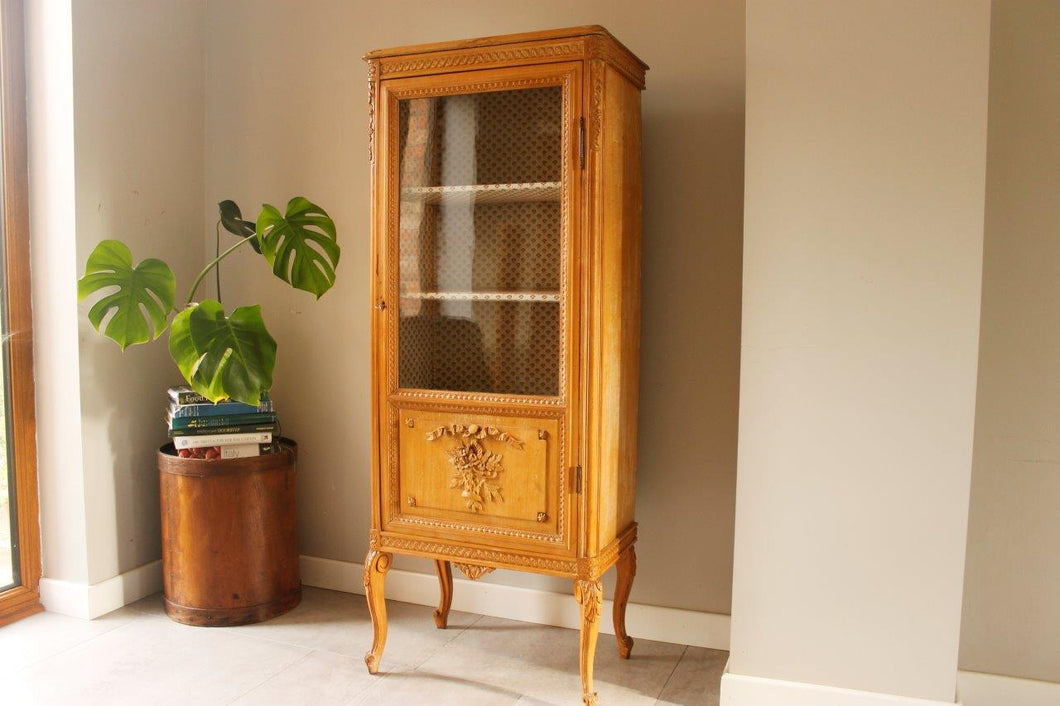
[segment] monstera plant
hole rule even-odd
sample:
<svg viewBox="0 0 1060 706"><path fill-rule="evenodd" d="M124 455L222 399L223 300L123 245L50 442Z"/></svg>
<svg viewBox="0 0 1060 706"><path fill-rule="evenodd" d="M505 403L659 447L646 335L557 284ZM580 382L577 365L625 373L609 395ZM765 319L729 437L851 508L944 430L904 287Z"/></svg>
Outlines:
<svg viewBox="0 0 1060 706"><path fill-rule="evenodd" d="M102 240L88 257L85 275L78 282L79 301L99 294L87 315L94 328L123 348L157 339L169 328L169 353L191 388L211 401L229 399L257 406L271 386L277 345L264 323L259 305L237 307L228 315L219 300L195 301L196 292L209 272L234 251L247 244L263 258L278 278L319 298L333 286L340 254L334 222L323 209L301 196L290 200L284 213L265 203L255 223L243 219L239 207L231 200L219 203L218 238L221 226L240 240L217 256L202 269L192 285L181 310L176 308L176 279L168 264L152 257L134 265L129 247L117 240Z"/></svg>

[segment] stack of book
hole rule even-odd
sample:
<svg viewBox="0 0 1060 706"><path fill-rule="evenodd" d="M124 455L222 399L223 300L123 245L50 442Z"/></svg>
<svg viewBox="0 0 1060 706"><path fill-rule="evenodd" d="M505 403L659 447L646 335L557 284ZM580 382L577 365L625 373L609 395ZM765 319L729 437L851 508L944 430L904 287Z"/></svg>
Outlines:
<svg viewBox="0 0 1060 706"><path fill-rule="evenodd" d="M265 392L258 407L231 401L211 402L185 385L168 389L170 403L166 417L170 436L180 457L212 460L257 456L271 451L278 421L272 403Z"/></svg>

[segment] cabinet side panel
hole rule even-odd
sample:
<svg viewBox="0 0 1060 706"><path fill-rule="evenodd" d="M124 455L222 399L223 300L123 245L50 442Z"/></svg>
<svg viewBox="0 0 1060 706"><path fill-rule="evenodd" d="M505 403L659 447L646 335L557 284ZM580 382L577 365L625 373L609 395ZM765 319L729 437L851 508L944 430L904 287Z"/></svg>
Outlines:
<svg viewBox="0 0 1060 706"><path fill-rule="evenodd" d="M599 195L600 231L594 235L600 260L597 304L600 381L597 398L593 401L600 419L596 497L599 521L596 548L603 548L633 522L636 481L640 313L641 232L642 215L641 194L641 110L640 91L609 65L604 74L600 148Z"/></svg>

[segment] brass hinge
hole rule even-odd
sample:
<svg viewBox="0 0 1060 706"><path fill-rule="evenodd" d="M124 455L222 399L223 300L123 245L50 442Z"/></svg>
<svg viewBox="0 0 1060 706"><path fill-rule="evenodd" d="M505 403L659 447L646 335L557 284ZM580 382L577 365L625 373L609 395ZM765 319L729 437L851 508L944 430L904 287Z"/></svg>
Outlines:
<svg viewBox="0 0 1060 706"><path fill-rule="evenodd" d="M583 491L583 479L582 466L579 465L574 467L574 478L575 492L580 495Z"/></svg>
<svg viewBox="0 0 1060 706"><path fill-rule="evenodd" d="M579 154L580 168L585 169L586 153L586 131L585 118L580 116L579 121Z"/></svg>

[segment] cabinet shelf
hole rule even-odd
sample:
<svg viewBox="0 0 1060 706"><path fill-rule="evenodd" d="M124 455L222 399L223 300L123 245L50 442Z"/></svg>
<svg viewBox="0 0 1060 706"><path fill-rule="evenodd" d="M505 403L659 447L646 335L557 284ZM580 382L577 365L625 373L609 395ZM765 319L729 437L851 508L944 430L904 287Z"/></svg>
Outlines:
<svg viewBox="0 0 1060 706"><path fill-rule="evenodd" d="M483 291L481 292L426 292L404 293L400 297L404 299L423 300L487 301L540 302L560 302L560 293L556 291Z"/></svg>
<svg viewBox="0 0 1060 706"><path fill-rule="evenodd" d="M461 203L556 202L560 202L562 182L534 182L528 183L437 186L425 187L406 187L401 190L402 199L417 199L427 204L446 203L452 202Z"/></svg>

